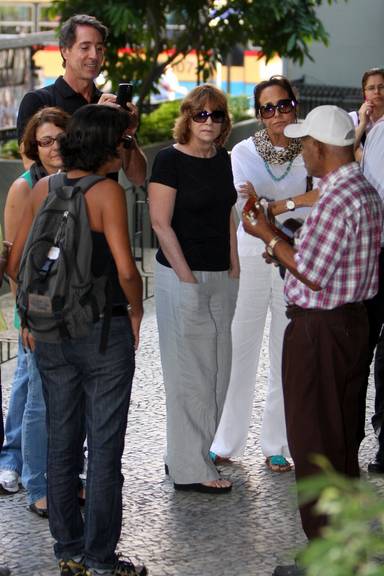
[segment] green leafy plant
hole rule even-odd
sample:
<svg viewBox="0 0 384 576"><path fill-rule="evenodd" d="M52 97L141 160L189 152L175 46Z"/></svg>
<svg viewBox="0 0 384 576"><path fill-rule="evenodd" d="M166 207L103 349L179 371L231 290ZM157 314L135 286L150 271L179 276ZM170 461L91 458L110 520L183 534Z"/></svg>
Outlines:
<svg viewBox="0 0 384 576"><path fill-rule="evenodd" d="M329 516L329 523L323 530L321 538L313 540L300 555L300 564L305 567L307 576L384 576L384 501L376 485L359 479L350 479L336 473L324 458L319 457L315 460L325 473L301 481L298 486L300 501L304 502L319 498L316 506L317 512Z"/></svg>
<svg viewBox="0 0 384 576"><path fill-rule="evenodd" d="M229 109L231 114L233 123L236 123L248 119L253 116L253 112L250 108L250 102L248 96L230 96L228 100Z"/></svg>
<svg viewBox="0 0 384 576"><path fill-rule="evenodd" d="M12 139L3 144L0 149L0 157L1 157L5 159L20 159L21 157L19 151L19 147L18 142L16 139Z"/></svg>
<svg viewBox="0 0 384 576"><path fill-rule="evenodd" d="M179 114L180 101L176 100L175 101L165 102L161 104L151 113L142 115L139 133L140 144L145 145L172 139L172 131L175 120Z"/></svg>
<svg viewBox="0 0 384 576"><path fill-rule="evenodd" d="M140 144L142 145L155 143L172 139L172 131L176 118L178 117L181 100L174 100L176 101L165 102L161 104L151 113L142 115L139 133ZM247 97L243 96L229 97L229 108L232 118L233 123L250 118L249 109L249 101Z"/></svg>

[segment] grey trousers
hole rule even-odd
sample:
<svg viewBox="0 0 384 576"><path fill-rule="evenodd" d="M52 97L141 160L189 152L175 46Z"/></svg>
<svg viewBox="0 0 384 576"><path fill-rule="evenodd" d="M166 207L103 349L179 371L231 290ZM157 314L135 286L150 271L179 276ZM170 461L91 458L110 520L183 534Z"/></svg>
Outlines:
<svg viewBox="0 0 384 576"><path fill-rule="evenodd" d="M209 458L209 452L222 412L231 371L231 325L237 299L238 281L229 277L228 272L194 272L199 284L184 283L180 281L172 269L156 263L155 280L155 294L161 358L166 396L167 420L167 463L173 480L177 483L197 483L218 479L219 475L216 468Z"/></svg>

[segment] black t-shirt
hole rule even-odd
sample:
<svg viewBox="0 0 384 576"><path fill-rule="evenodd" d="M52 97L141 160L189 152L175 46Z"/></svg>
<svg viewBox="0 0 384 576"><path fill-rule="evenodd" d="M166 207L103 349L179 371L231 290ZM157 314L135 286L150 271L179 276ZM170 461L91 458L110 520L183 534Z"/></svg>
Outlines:
<svg viewBox="0 0 384 576"><path fill-rule="evenodd" d="M91 103L93 104L98 102L102 94L93 84L93 91L90 103L89 102L80 94L74 91L61 76L56 79L55 83L43 88L28 92L23 98L20 104L17 120L17 132L19 143L21 139L26 125L31 117L42 108L48 106L55 106L60 108L71 115L83 106ZM118 172L107 175L113 180L118 181Z"/></svg>
<svg viewBox="0 0 384 576"><path fill-rule="evenodd" d="M20 142L26 125L28 121L37 111L46 106L57 106L71 115L77 110L83 106L89 103L82 95L74 91L67 83L61 75L56 79L55 83L43 88L28 92L24 96L20 104L17 120L17 134ZM93 84L93 91L91 103L97 103L103 93L97 89Z"/></svg>
<svg viewBox="0 0 384 576"><path fill-rule="evenodd" d="M222 271L230 268L230 217L231 209L236 201L237 196L233 181L233 177L229 155L224 148L220 148L215 156L210 158L201 158L186 154L171 146L160 151L156 157L154 162L150 181L163 184L177 190L173 215L171 225L174 230L188 264L191 270L214 271ZM171 267L160 248L156 257L161 264Z"/></svg>

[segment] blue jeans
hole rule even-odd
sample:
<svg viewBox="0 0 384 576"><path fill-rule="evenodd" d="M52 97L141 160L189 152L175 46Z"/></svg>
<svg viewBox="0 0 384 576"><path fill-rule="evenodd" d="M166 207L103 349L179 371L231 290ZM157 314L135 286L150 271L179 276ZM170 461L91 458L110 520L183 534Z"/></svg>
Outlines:
<svg viewBox="0 0 384 576"><path fill-rule="evenodd" d="M48 501L50 530L56 542L54 547L57 558L67 560L76 556L84 555L86 565L91 568L112 569L116 561L115 549L121 533L122 515L122 493L123 477L121 471L121 464L135 361L132 331L129 317L112 317L106 353L99 352L101 323L95 324L90 335L84 338L56 343L37 342L36 355L46 400L49 444L48 449ZM88 465L85 514L83 522L77 498L79 441L85 422L88 447Z"/></svg>
<svg viewBox="0 0 384 576"><path fill-rule="evenodd" d="M8 412L5 425L5 435L6 441L0 456L0 469L14 470L21 476L23 485L27 491L28 502L32 503L46 496L47 487L45 478L47 461L47 438L45 406L40 375L37 368L34 354L24 352L20 338L19 340L17 363L11 393Z"/></svg>

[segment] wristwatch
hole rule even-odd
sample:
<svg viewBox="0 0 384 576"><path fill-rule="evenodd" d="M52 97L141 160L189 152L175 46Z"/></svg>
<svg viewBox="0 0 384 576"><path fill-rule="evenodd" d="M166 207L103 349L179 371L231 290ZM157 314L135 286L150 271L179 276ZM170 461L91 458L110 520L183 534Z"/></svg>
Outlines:
<svg viewBox="0 0 384 576"><path fill-rule="evenodd" d="M274 258L274 249L276 245L281 239L279 236L274 236L270 242L266 245L266 251L268 255L272 258Z"/></svg>
<svg viewBox="0 0 384 576"><path fill-rule="evenodd" d="M296 205L293 199L292 198L288 198L286 201L286 208L290 211L291 211L295 210L296 206Z"/></svg>

